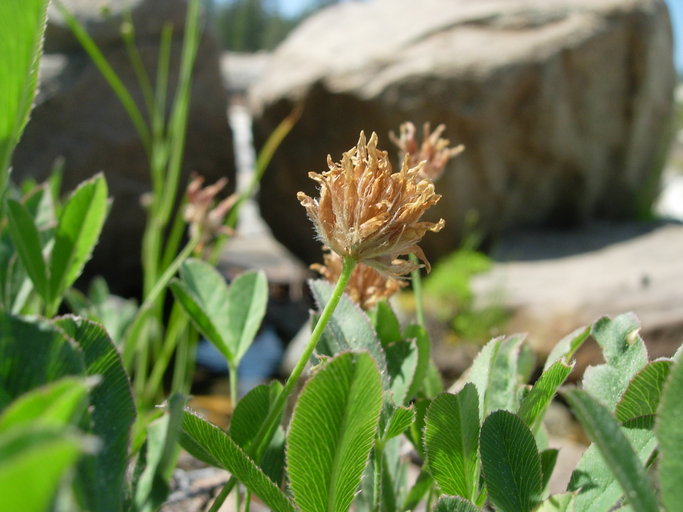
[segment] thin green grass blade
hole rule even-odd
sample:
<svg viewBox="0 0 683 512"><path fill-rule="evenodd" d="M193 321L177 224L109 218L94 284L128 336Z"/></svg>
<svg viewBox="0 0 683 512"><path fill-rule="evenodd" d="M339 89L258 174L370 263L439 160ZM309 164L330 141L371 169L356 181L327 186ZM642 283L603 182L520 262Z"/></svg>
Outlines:
<svg viewBox="0 0 683 512"><path fill-rule="evenodd" d="M116 95L130 118L148 154L150 153L150 145L151 141L148 127L144 118L134 99L115 71L111 66L96 44L76 18L63 5L60 1L56 0L55 4L68 26L83 48L87 52L91 59Z"/></svg>

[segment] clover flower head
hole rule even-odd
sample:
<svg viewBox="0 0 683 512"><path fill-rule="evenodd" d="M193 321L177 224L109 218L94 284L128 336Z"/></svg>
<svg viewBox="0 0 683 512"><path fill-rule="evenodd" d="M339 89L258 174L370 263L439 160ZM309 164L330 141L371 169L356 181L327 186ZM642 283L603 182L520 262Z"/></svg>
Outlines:
<svg viewBox="0 0 683 512"><path fill-rule="evenodd" d="M401 160L409 157L409 165L415 166L422 161L426 161L421 173L421 178L435 181L441 176L449 160L463 151L465 146L449 147L451 141L440 137L446 128L444 124L440 124L432 133L428 122L423 125L423 140L421 144L416 138L416 129L413 123L405 122L400 127L400 138L391 131L389 135L391 140L399 149L399 156Z"/></svg>
<svg viewBox="0 0 683 512"><path fill-rule="evenodd" d="M297 196L315 227L319 240L342 258L350 258L373 268L387 277L398 278L416 269L418 265L399 257L413 254L422 261L429 271L429 263L418 244L427 231L439 232L446 222L442 219L435 223L420 220L425 211L438 202L441 196L435 193L432 181L420 178L420 173L425 164L422 162L411 168L408 158L404 159L400 170L394 174L387 152L377 149L378 136L373 132L368 141L362 131L357 145L342 155L341 162L335 163L328 155L328 171L319 174L312 171L308 176L319 184L320 197L316 200L299 191Z"/></svg>
<svg viewBox="0 0 683 512"><path fill-rule="evenodd" d="M407 285L407 281L394 279L383 275L373 268L361 263L355 266L345 290L351 299L366 311L371 309L379 302L390 297ZM324 264L313 264L310 268L316 271L329 282L336 283L342 273L342 261L339 255L328 250L323 256Z"/></svg>

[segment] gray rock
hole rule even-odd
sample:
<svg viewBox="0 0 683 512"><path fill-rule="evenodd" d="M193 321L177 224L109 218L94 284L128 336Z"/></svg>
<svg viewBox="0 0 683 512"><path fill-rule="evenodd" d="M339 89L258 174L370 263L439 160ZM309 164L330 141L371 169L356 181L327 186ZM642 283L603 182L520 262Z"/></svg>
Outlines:
<svg viewBox="0 0 683 512"><path fill-rule="evenodd" d="M149 40L157 42L165 24L170 24L176 36L183 34L187 0L62 0L62 4L74 15L85 28L90 36L99 46L120 45L121 26L127 18L126 14L128 9L134 25L136 38L140 41ZM49 53L80 52L80 44L74 36L56 6L51 2L48 11L48 23L46 29L45 51Z"/></svg>
<svg viewBox="0 0 683 512"><path fill-rule="evenodd" d="M641 322L641 334L648 347L650 358L671 357L683 340L683 290L680 285L680 277L683 273L683 224L676 222L653 222L649 223L595 223L584 229L563 231L537 230L522 231L506 236L492 254L496 262L491 272L474 278L472 284L479 305L499 304L511 313L510 321L504 328L506 332L528 332L527 339L543 361L556 342L575 329L590 324L604 315L614 316L633 311ZM577 357L577 369L573 374L574 378L580 377L586 365L599 363L601 355L596 343L585 343Z"/></svg>
<svg viewBox="0 0 683 512"><path fill-rule="evenodd" d="M672 58L672 37L667 8L663 0L446 0L424 0L417 9L413 0L376 0L344 3L325 10L303 23L274 53L265 77L252 90L257 138L262 141L297 102L305 103L304 115L281 146L262 185L260 199L261 212L277 238L306 262L320 260L320 251L302 207L296 201L296 191L314 194L314 183L306 177L307 171L325 171L328 152L336 160L356 142L360 130L378 132L382 148L392 150L387 134L403 121L445 123L452 143L465 143L466 151L450 163L436 189L444 196L432 215L446 218L447 228L437 235L427 234L423 244L430 260L452 251L462 238L467 212L477 211L479 232L491 236L509 228L525 225L576 225L593 218L627 218L654 199L672 103L675 76Z"/></svg>
<svg viewBox="0 0 683 512"><path fill-rule="evenodd" d="M114 201L102 238L94 253L93 259L86 267L89 276L100 274L106 276L113 292L128 296L140 293L140 249L146 214L141 204L141 197L150 190L148 163L142 143L120 102L84 51L76 49L67 53L46 54L41 63L39 95L29 123L13 158L13 179L18 182L27 177L45 180L56 157L63 156L65 160L63 191L72 190L81 181L100 171L104 172ZM184 193L186 180L192 170L205 176L208 184L227 174L233 189L235 169L231 133L227 118L227 95L223 85L219 66L220 52L208 33L202 37L195 66L185 152L179 196ZM107 26L105 22L95 34L107 59L129 89L144 113L143 98L125 49L121 40L109 39ZM145 67L154 78L159 50L158 38L139 37L138 46ZM163 19L167 11L177 18L178 10L162 8L166 3L155 0L141 0L135 3L135 12L156 20ZM175 31L171 47L171 63L169 105L176 85L183 35ZM179 7L186 3L179 0L167 3ZM84 4L88 15L90 2ZM184 6L179 12L184 15Z"/></svg>

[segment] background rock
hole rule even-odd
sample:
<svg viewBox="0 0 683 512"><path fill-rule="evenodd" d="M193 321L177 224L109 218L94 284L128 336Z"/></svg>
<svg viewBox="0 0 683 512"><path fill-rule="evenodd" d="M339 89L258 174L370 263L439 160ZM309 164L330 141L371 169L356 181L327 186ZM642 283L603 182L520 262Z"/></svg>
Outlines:
<svg viewBox="0 0 683 512"><path fill-rule="evenodd" d="M65 164L63 191L70 191L81 181L103 170L115 201L92 261L86 266L87 277L98 274L105 275L113 292L125 295L134 295L140 292L140 248L146 215L140 203L141 196L150 190L147 157L135 130L119 101L88 56L77 44L58 18L49 22L46 48L63 52L46 54L41 63L40 91L34 112L13 158L13 177L16 182L28 177L45 180L57 156L64 156ZM225 174L230 178L230 188L234 186L234 164L231 132L227 120L227 96L219 69L220 53L210 35L204 33L195 63L182 182L178 193L183 194L190 170L205 175L209 184ZM139 0L132 3L138 46L145 67L153 78L156 74L161 22L167 19L174 27L172 47L169 104L173 97L180 58L186 1L182 0ZM111 7L110 15L102 15L97 8L104 2L72 1L66 3L84 23L143 111L143 99L125 48L117 34L122 18L123 1L105 2Z"/></svg>
<svg viewBox="0 0 683 512"><path fill-rule="evenodd" d="M314 183L306 177L307 171L325 171L327 152L336 160L356 142L360 129L378 132L383 149L392 150L387 134L403 121L445 123L452 143L464 143L467 151L452 162L436 188L444 196L433 215L445 217L448 227L437 235L427 235L423 244L431 260L455 249L463 234L466 213L478 211L477 229L488 236L522 225L575 225L593 218L627 219L649 205L656 195L660 164L665 150L675 76L672 59L672 37L667 8L662 0L506 0L424 0L416 10L413 0L378 0L360 3L342 3L307 19L275 52L265 76L252 90L257 139L263 140L298 101L306 106L301 120L283 143L261 187L260 208L275 236L305 262L320 260L320 250L295 192L314 193Z"/></svg>
<svg viewBox="0 0 683 512"><path fill-rule="evenodd" d="M683 224L677 220L641 223L594 223L584 229L563 231L531 230L517 232L503 238L492 254L496 262L491 272L476 276L472 283L479 305L499 304L510 312L511 318L505 326L505 333L528 332L527 340L542 361L561 338L578 328L592 323L603 315L614 316L628 312L635 312L641 323L641 334L648 348L650 359L672 356L683 340L683 290L680 285L683 268ZM577 368L572 375L574 379L580 377L587 365L600 363L602 356L597 344L588 342L577 353Z"/></svg>

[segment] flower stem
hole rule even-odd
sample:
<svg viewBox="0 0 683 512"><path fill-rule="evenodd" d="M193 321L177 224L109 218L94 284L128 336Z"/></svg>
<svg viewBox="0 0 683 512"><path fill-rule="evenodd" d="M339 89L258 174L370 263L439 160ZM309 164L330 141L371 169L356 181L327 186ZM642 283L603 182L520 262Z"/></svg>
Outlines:
<svg viewBox="0 0 683 512"><path fill-rule="evenodd" d="M307 344L296 365L292 371L260 429L255 437L255 442L250 446L247 452L258 465L280 422L288 400L309 360L337 306L351 275L356 263L352 258L344 258L342 270L340 276L329 300L325 306ZM236 479L232 477L225 486L208 512L217 512L236 483Z"/></svg>
<svg viewBox="0 0 683 512"><path fill-rule="evenodd" d="M425 327L425 320L422 288L421 271L418 266L411 274L411 279L413 292L415 301L416 315L418 326ZM410 261L415 264L419 263L417 258L414 254L410 254Z"/></svg>

